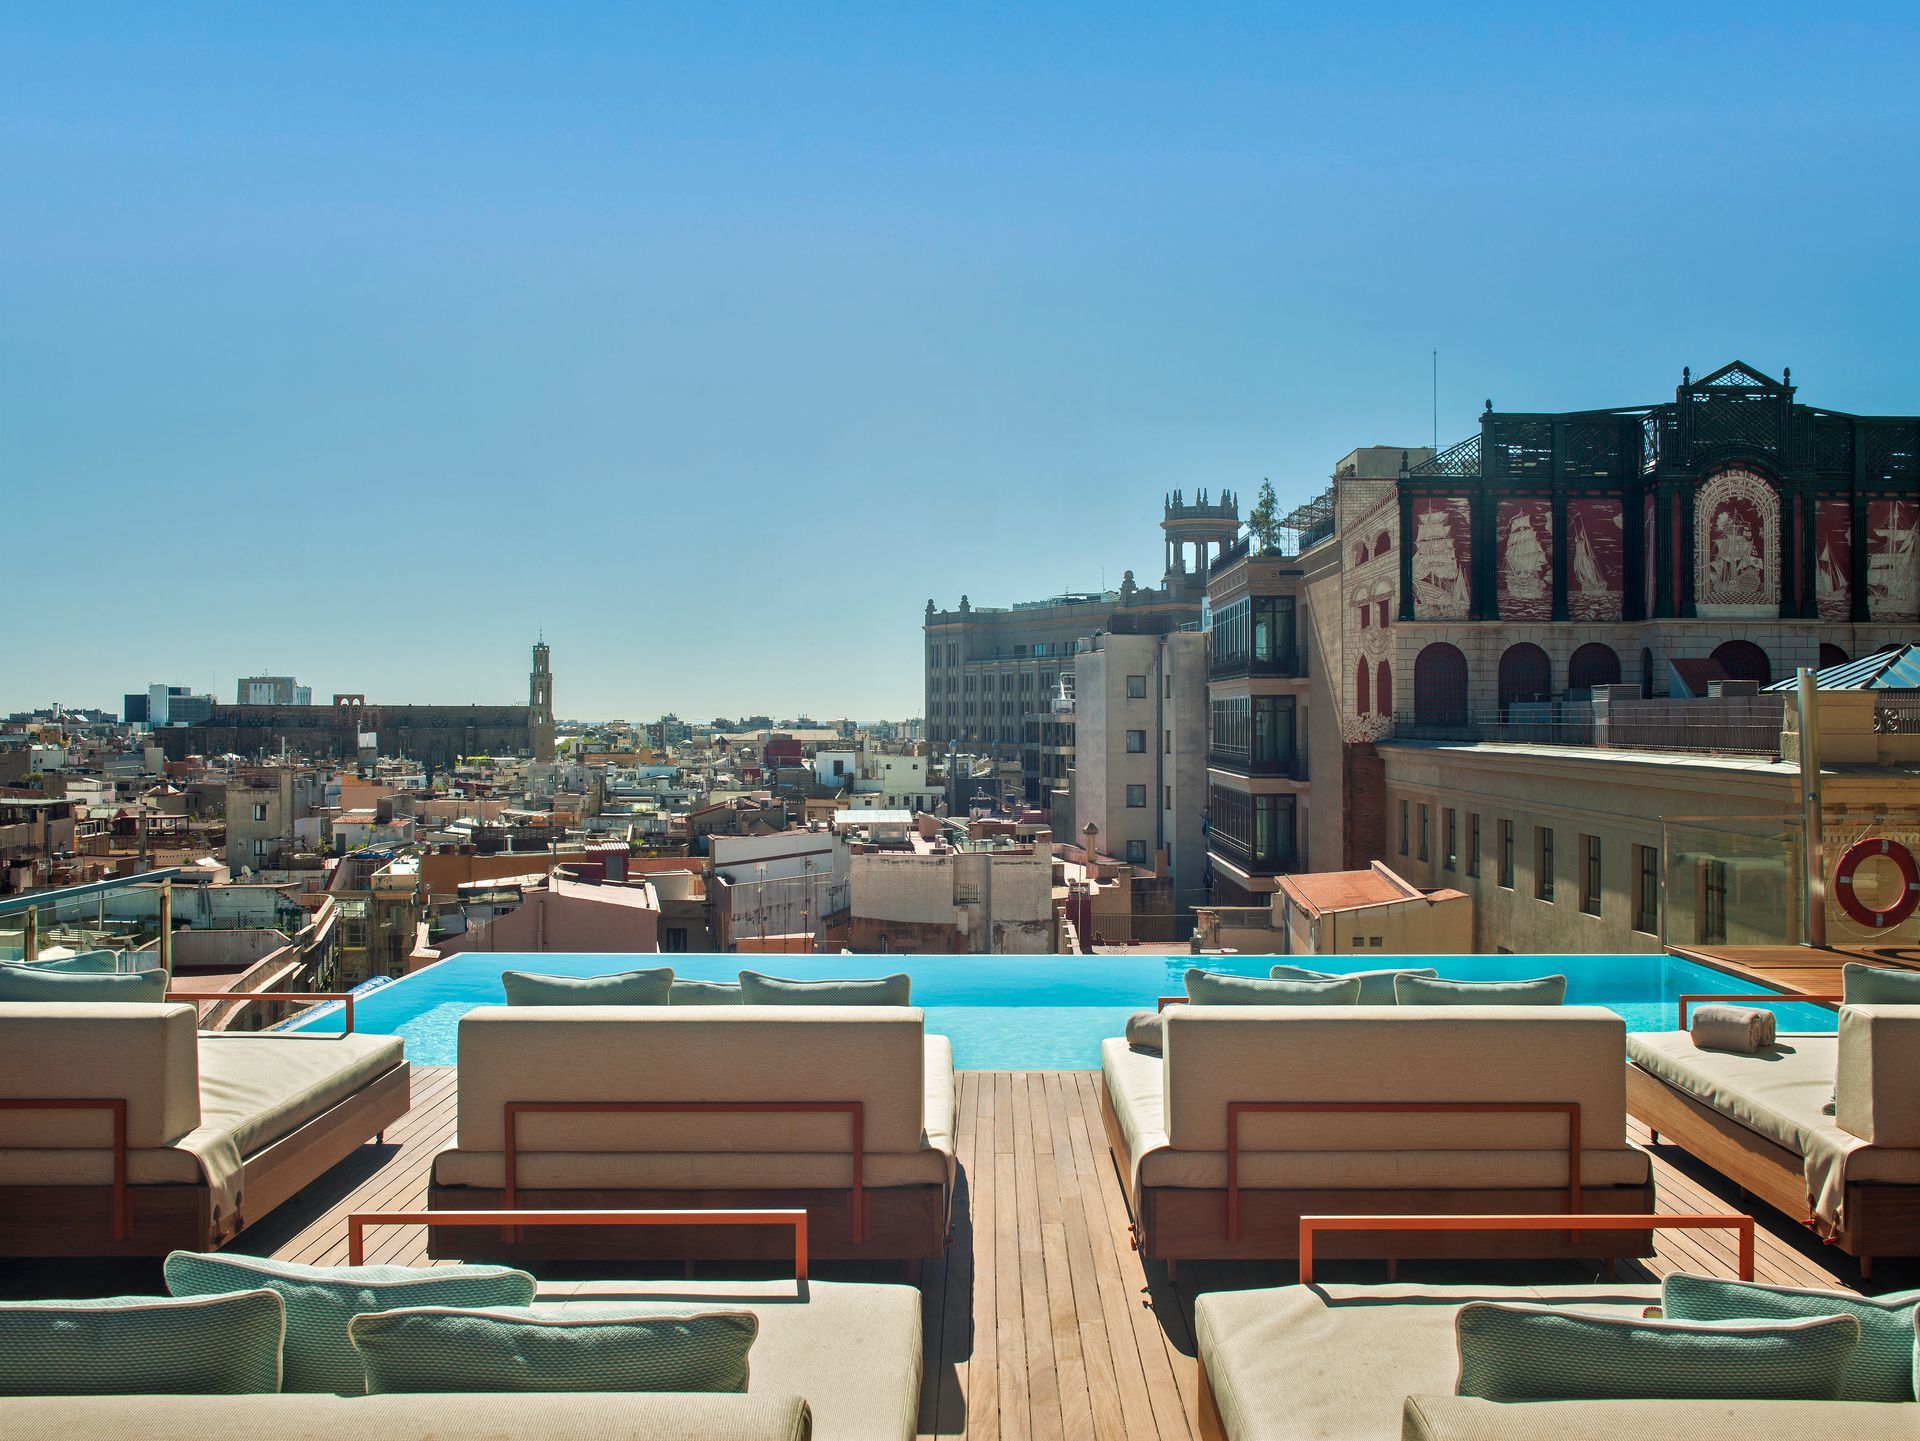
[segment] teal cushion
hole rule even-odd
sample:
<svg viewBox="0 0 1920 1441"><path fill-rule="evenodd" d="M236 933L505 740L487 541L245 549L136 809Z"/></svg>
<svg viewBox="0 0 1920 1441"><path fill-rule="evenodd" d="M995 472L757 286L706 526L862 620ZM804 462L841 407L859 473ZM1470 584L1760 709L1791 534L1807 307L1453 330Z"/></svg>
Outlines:
<svg viewBox="0 0 1920 1441"><path fill-rule="evenodd" d="M1842 972L1844 1004L1920 1005L1920 971L1878 967L1857 963L1845 963Z"/></svg>
<svg viewBox="0 0 1920 1441"><path fill-rule="evenodd" d="M1916 1313L1920 1308L1920 1290L1868 1297L1826 1290L1771 1286L1675 1272L1662 1279L1662 1308L1666 1318L1687 1321L1774 1320L1836 1315L1853 1315L1860 1324L1860 1344L1842 1374L1837 1399L1845 1401L1908 1402L1916 1399Z"/></svg>
<svg viewBox="0 0 1920 1441"><path fill-rule="evenodd" d="M0 1303L0 1396L238 1394L275 1393L280 1390L284 1310L281 1297L271 1290L253 1289L191 1299L128 1296L89 1300Z"/></svg>
<svg viewBox="0 0 1920 1441"><path fill-rule="evenodd" d="M1395 980L1396 1003L1403 1005L1559 1005L1564 1002L1568 979L1563 975L1516 981L1460 981L1422 977L1410 974Z"/></svg>
<svg viewBox="0 0 1920 1441"><path fill-rule="evenodd" d="M668 1005L674 976L670 967L591 977L579 977L510 971L501 974L508 1006L619 1005L654 1006Z"/></svg>
<svg viewBox="0 0 1920 1441"><path fill-rule="evenodd" d="M1369 1005L1392 1005L1397 1003L1395 990L1396 978L1403 975L1434 979L1438 973L1430 968L1405 968L1372 970L1344 973L1325 973L1287 965L1275 965L1270 972L1270 978L1290 980L1356 979L1360 981L1359 1003Z"/></svg>
<svg viewBox="0 0 1920 1441"><path fill-rule="evenodd" d="M742 986L737 982L721 982L676 978L671 985L670 1004L678 1005L742 1004Z"/></svg>
<svg viewBox="0 0 1920 1441"><path fill-rule="evenodd" d="M1208 1005L1357 1005L1362 983L1355 977L1326 980L1292 980L1236 976L1193 968L1184 973L1187 995L1191 1003Z"/></svg>
<svg viewBox="0 0 1920 1441"><path fill-rule="evenodd" d="M82 974L111 974L120 972L119 954L109 950L93 950L51 960L40 960L32 963L34 969L59 973ZM157 957L148 956L152 960L157 967Z"/></svg>
<svg viewBox="0 0 1920 1441"><path fill-rule="evenodd" d="M416 1269L402 1266L316 1267L237 1254L205 1254L177 1251L168 1256L163 1267L168 1290L175 1296L198 1296L261 1287L277 1292L284 1300L286 1316L283 1389L288 1392L364 1393L366 1373L348 1335L348 1324L354 1315L421 1306L487 1307L531 1305L537 1284L527 1272L496 1266L453 1266Z"/></svg>
<svg viewBox="0 0 1920 1441"><path fill-rule="evenodd" d="M757 1333L757 1317L746 1311L675 1314L598 1303L532 1312L419 1307L354 1317L348 1332L364 1363L368 1394L403 1392L746 1392L748 1379L748 1353Z"/></svg>
<svg viewBox="0 0 1920 1441"><path fill-rule="evenodd" d="M40 965L0 964L0 1002L107 1002L160 1003L164 998L167 982L166 972L159 970L125 974L51 972Z"/></svg>
<svg viewBox="0 0 1920 1441"><path fill-rule="evenodd" d="M1740 1325L1712 1325L1492 1303L1468 1303L1455 1318L1460 1371L1455 1394L1505 1402L1592 1399L1833 1399L1860 1336L1860 1322L1850 1316Z"/></svg>
<svg viewBox="0 0 1920 1441"><path fill-rule="evenodd" d="M743 970L739 975L742 1000L747 1004L768 1005L837 1005L906 1006L910 1004L910 977L903 973L880 978L837 980L789 980Z"/></svg>

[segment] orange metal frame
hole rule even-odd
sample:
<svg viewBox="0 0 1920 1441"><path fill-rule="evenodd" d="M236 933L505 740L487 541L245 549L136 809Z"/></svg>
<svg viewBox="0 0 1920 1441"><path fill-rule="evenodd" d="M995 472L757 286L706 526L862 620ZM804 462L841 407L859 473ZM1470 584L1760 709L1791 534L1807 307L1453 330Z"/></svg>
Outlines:
<svg viewBox="0 0 1920 1441"><path fill-rule="evenodd" d="M1187 1003L1189 998L1183 995L1178 996L1161 996L1157 998L1157 1011L1163 1011L1170 1005Z"/></svg>
<svg viewBox="0 0 1920 1441"><path fill-rule="evenodd" d="M763 1210L419 1211L352 1213L348 1216L349 1265L364 1265L364 1230L371 1226L419 1225L437 1227L520 1225L573 1226L785 1226L793 1231L795 1280L803 1284L808 1278L808 1213L800 1209Z"/></svg>
<svg viewBox="0 0 1920 1441"><path fill-rule="evenodd" d="M348 993L281 992L193 992L168 990L164 998L169 1001L206 1002L246 1002L254 1000L293 1000L310 1002L339 1001L344 1004L344 1034L351 1034L354 1029L354 996Z"/></svg>
<svg viewBox="0 0 1920 1441"><path fill-rule="evenodd" d="M1678 999L1678 1029L1686 1031L1689 1005L1702 1002L1761 1001L1804 1003L1839 1003L1845 999L1841 994L1801 994L1770 992L1766 993L1712 994L1683 994Z"/></svg>
<svg viewBox="0 0 1920 1441"><path fill-rule="evenodd" d="M1513 1230L1534 1231L1563 1229L1565 1220L1552 1216L1524 1214L1520 1215L1424 1215L1302 1216L1299 1223L1298 1258L1300 1284L1311 1284L1314 1278L1314 1237L1321 1232L1452 1232ZM1739 1280L1750 1281L1754 1275L1755 1223L1751 1216L1731 1213L1691 1215L1643 1214L1582 1214L1582 1228L1599 1231L1730 1228L1737 1232Z"/></svg>
<svg viewBox="0 0 1920 1441"><path fill-rule="evenodd" d="M1574 1102L1499 1102L1235 1101L1227 1103L1227 1176L1225 1200L1225 1228L1227 1241L1238 1241L1240 1224L1239 1149L1239 1120L1245 1114L1562 1114L1567 1118L1568 1188L1569 1212L1581 1212L1581 1106ZM1568 1229L1563 1219L1554 1229Z"/></svg>
<svg viewBox="0 0 1920 1441"><path fill-rule="evenodd" d="M131 1193L128 1184L127 1135L127 1102L121 1098L2 1098L0 1102L0 1110L105 1110L111 1112L113 1128L113 1170L111 1219L112 1239L127 1240L131 1232Z"/></svg>
<svg viewBox="0 0 1920 1441"><path fill-rule="evenodd" d="M517 1207L518 1116L524 1113L670 1114L697 1113L762 1114L845 1114L849 1117L851 1132L852 1184L849 1199L849 1228L851 1241L857 1245L865 1241L866 1211L864 1184L864 1102L790 1101L608 1102L558 1101L554 1102L507 1102L504 1107L505 1151L504 1204L509 1211Z"/></svg>

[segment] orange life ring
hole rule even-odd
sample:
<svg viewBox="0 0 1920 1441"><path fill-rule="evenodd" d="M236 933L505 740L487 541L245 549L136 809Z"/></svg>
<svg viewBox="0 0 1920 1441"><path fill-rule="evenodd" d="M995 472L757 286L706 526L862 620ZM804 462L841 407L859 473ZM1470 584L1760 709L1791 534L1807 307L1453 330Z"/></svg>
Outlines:
<svg viewBox="0 0 1920 1441"><path fill-rule="evenodd" d="M1908 918L1920 905L1920 867L1911 851L1900 842L1879 838L1862 840L1848 848L1839 861L1835 874L1835 891L1838 904L1848 916L1863 926L1878 929L1896 925ZM1857 870L1868 858L1883 855L1895 866L1901 877L1901 890L1891 905L1881 909L1870 907L1856 895L1854 880Z"/></svg>

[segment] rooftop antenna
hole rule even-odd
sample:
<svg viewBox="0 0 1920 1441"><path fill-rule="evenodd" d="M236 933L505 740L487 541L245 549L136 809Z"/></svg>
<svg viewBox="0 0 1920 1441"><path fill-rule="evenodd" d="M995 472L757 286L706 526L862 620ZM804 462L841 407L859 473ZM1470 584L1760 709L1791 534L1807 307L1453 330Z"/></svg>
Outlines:
<svg viewBox="0 0 1920 1441"><path fill-rule="evenodd" d="M1438 455L1437 432L1437 348L1432 351L1432 382L1433 450Z"/></svg>

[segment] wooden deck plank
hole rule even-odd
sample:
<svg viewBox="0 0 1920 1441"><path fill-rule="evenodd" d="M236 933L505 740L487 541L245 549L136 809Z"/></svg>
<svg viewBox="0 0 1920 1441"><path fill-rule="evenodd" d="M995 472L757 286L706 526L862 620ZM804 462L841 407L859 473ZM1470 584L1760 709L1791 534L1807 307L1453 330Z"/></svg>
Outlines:
<svg viewBox="0 0 1920 1441"><path fill-rule="evenodd" d="M1021 1252L1019 1239L1013 1072L995 1073L996 1106L995 1209L997 1224L991 1235L997 1278L995 1305L997 1381L1000 1434L1012 1441L1022 1441L1032 1433L1027 1370L1027 1338L1021 1279Z"/></svg>
<svg viewBox="0 0 1920 1441"><path fill-rule="evenodd" d="M1065 1428L1060 1390L1059 1362L1048 1296L1048 1275L1041 1215L1040 1180L1036 1158L1037 1131L1044 1122L1044 1106L1035 1091L1043 1093L1044 1079L1037 1073L1012 1073L1012 1085L1017 1115L1014 1140L1014 1168L1017 1210L1016 1241L1020 1264L1022 1325L1025 1345L1029 1418L1027 1434L1037 1441L1061 1441Z"/></svg>

